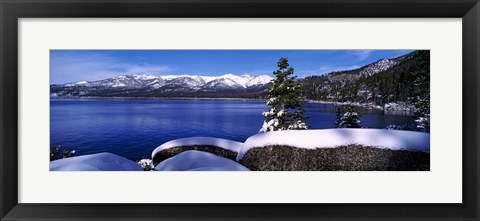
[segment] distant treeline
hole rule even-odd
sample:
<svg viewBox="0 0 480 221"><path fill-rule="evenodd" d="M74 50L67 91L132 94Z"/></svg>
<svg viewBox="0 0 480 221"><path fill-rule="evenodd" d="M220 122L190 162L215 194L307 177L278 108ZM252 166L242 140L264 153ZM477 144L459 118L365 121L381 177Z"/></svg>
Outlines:
<svg viewBox="0 0 480 221"><path fill-rule="evenodd" d="M307 99L325 101L348 102L371 103L377 105L382 105L391 102L401 101L411 103L416 96L426 97L430 89L429 79L430 79L430 51L415 51L402 59L399 64L387 70L369 76L359 74L361 69L346 71L336 72L321 76L312 76L299 80L302 86Z"/></svg>

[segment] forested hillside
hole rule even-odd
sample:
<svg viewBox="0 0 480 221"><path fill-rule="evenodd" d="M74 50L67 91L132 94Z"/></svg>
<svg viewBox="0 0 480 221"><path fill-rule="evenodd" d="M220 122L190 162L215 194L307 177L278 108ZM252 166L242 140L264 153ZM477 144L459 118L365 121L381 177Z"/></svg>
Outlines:
<svg viewBox="0 0 480 221"><path fill-rule="evenodd" d="M426 50L421 51L415 51L403 56L392 59L384 59L358 69L345 71L334 72L321 76L311 76L298 80L304 89L304 93L307 99L315 100L339 102L349 102L368 103L382 106L387 103L401 101L413 104L418 99L429 97L430 61L430 52Z"/></svg>

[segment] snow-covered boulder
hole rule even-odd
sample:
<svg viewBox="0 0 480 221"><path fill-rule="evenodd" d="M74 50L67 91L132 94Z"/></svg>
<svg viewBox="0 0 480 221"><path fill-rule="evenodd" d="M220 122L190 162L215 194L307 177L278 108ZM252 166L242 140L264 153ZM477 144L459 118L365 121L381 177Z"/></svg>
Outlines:
<svg viewBox="0 0 480 221"><path fill-rule="evenodd" d="M249 171L249 169L234 161L203 151L189 150L191 151L185 151L158 164L155 168L156 171Z"/></svg>
<svg viewBox="0 0 480 221"><path fill-rule="evenodd" d="M156 165L164 160L174 156L182 152L190 150L197 150L212 153L216 155L230 159L235 160L238 152L243 144L243 143L238 142L225 139L209 137L188 137L190 138L185 138L173 140L165 143L156 148L152 153L153 164Z"/></svg>
<svg viewBox="0 0 480 221"><path fill-rule="evenodd" d="M50 162L50 171L143 171L142 167L133 161L117 155L110 153L96 153L98 154L85 155L67 158L56 160Z"/></svg>
<svg viewBox="0 0 480 221"><path fill-rule="evenodd" d="M152 159L155 155L155 154L163 150L175 147L183 146L202 145L206 145L219 147L228 150L238 153L241 148L243 144L244 143L229 140L220 138L206 137L189 137L187 138L183 138L170 141L163 144L153 150L152 155Z"/></svg>
<svg viewBox="0 0 480 221"><path fill-rule="evenodd" d="M397 150L404 150L430 152L430 134L426 133L411 131L388 130L382 129L364 129L340 128L338 129L300 130L275 131L258 134L248 138L237 155L237 161L241 160L246 152L252 148L274 145L282 145L308 149L325 148L330 148L352 144Z"/></svg>

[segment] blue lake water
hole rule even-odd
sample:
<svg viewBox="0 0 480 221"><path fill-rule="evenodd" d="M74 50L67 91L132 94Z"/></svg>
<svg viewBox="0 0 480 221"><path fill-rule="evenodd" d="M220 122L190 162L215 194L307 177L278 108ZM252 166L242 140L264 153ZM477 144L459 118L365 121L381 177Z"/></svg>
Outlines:
<svg viewBox="0 0 480 221"><path fill-rule="evenodd" d="M209 136L229 139L242 142L259 131L263 123L262 111L269 110L264 101L253 100L219 99L51 99L50 108L50 138L52 146L60 145L67 150L76 150L78 155L105 152L109 152L123 156L132 160L137 160L144 157L150 157L152 150L165 142L175 139L194 136ZM315 129L334 128L335 114L336 107L332 104L306 103L306 115L310 117L307 122ZM412 117L404 115L385 115L378 111L358 109L362 127L375 128L384 128L391 124L400 125L409 121Z"/></svg>

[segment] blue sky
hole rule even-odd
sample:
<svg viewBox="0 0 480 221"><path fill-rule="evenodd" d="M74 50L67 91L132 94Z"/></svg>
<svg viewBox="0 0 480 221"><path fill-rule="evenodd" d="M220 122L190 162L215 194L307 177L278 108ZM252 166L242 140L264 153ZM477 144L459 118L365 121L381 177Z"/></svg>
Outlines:
<svg viewBox="0 0 480 221"><path fill-rule="evenodd" d="M394 58L408 53L413 50L50 50L50 83L55 84L82 81L90 81L99 80L126 74L147 74L160 75L183 74L217 76L229 73L233 74L268 75L273 76L272 72L276 69L276 63L280 57L287 57L291 66L295 69L295 74L299 77L304 77L312 75L321 75L333 71L354 69L373 62L383 58Z"/></svg>

